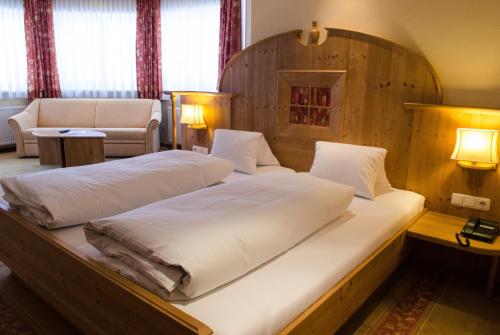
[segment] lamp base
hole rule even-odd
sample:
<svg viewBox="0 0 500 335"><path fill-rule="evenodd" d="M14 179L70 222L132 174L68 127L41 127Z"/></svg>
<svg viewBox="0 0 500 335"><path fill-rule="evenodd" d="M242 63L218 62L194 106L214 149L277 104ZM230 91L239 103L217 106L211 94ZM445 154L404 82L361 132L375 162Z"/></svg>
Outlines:
<svg viewBox="0 0 500 335"><path fill-rule="evenodd" d="M188 128L197 130L206 129L207 129L207 125L201 124L203 125L198 125L194 124L192 125L188 125Z"/></svg>
<svg viewBox="0 0 500 335"><path fill-rule="evenodd" d="M464 168L482 170L495 170L496 168L496 164L490 163L473 162L467 161L458 161L457 164L462 167Z"/></svg>

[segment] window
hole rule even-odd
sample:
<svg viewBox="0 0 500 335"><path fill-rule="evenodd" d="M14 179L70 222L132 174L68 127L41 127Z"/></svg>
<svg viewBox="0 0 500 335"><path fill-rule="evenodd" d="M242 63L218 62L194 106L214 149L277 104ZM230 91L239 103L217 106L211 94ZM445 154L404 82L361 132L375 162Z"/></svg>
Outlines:
<svg viewBox="0 0 500 335"><path fill-rule="evenodd" d="M136 0L89 1L85 0L53 0L54 27L57 63L61 89L64 97L136 97ZM161 0L162 28L162 63L163 87L167 90L190 90L213 91L217 88L220 0ZM23 2L19 0L1 0L0 5L0 39L5 49L0 55L0 98L27 98L27 65L25 39Z"/></svg>
<svg viewBox="0 0 500 335"><path fill-rule="evenodd" d="M99 1L77 0L53 0L53 5L55 40L57 59L61 89L64 97L136 97L136 61L135 56L136 24L136 0L119 0Z"/></svg>
<svg viewBox="0 0 500 335"><path fill-rule="evenodd" d="M0 3L0 39L3 49L0 53L0 97L5 99L22 98L27 98L27 60L25 42L23 1L15 0L2 0Z"/></svg>
<svg viewBox="0 0 500 335"><path fill-rule="evenodd" d="M213 91L217 90L220 5L220 0L162 0L161 5L162 25L162 66L163 86L164 90L182 90Z"/></svg>

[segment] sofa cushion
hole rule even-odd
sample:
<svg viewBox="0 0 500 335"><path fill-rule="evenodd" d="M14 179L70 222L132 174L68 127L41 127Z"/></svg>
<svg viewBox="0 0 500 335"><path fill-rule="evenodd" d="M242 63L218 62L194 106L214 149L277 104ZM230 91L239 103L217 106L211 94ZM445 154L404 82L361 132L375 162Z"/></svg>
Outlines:
<svg viewBox="0 0 500 335"><path fill-rule="evenodd" d="M105 99L101 100L97 100L95 123L95 128L145 128L151 116L153 100L149 99Z"/></svg>
<svg viewBox="0 0 500 335"><path fill-rule="evenodd" d="M106 134L105 142L115 141L132 142L144 142L146 139L146 128L97 128L93 130L102 132Z"/></svg>
<svg viewBox="0 0 500 335"><path fill-rule="evenodd" d="M40 101L38 119L38 127L70 127L93 128L95 119L96 101L95 99L41 99Z"/></svg>

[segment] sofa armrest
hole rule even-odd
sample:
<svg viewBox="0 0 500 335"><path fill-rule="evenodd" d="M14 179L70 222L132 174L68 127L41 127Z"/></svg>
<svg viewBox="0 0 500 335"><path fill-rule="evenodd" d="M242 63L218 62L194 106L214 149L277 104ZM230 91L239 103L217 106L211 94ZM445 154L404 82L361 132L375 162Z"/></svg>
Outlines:
<svg viewBox="0 0 500 335"><path fill-rule="evenodd" d="M158 100L154 100L153 103L150 120L148 122L147 129L149 130L153 130L159 127L162 118L161 105L160 101Z"/></svg>
<svg viewBox="0 0 500 335"><path fill-rule="evenodd" d="M158 100L154 100L152 107L151 116L148 122L146 130L146 152L148 153L155 152L159 151L160 147L159 130L159 126L161 122L162 117L161 106L161 102Z"/></svg>
<svg viewBox="0 0 500 335"><path fill-rule="evenodd" d="M20 113L13 116L8 119L9 125L14 129L16 140L16 150L19 157L25 157L24 142L23 133L26 129L33 128L37 127L38 122L39 100L34 100L31 104L27 106L25 110Z"/></svg>
<svg viewBox="0 0 500 335"><path fill-rule="evenodd" d="M13 116L8 119L9 123L14 127L19 127L20 130L23 130L37 127L38 119L38 114L39 100L35 100L29 105L20 113Z"/></svg>

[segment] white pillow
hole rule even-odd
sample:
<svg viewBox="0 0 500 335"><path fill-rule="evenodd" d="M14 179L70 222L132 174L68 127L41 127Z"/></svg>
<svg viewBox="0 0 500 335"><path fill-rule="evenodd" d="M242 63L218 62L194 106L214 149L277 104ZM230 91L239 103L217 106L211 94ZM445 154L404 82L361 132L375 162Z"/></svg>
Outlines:
<svg viewBox="0 0 500 335"><path fill-rule="evenodd" d="M349 185L355 188L356 195L374 200L375 195L375 185L378 183L380 187L390 185L385 175L384 162L387 150L382 148L371 147L329 142L322 142L320 141L316 143L316 150L313 165L311 169L310 174L317 177L344 184Z"/></svg>
<svg viewBox="0 0 500 335"><path fill-rule="evenodd" d="M281 165L273 154L265 138L262 133L236 130L220 129L216 129L215 134L214 143L212 149L212 156L231 160L235 166L235 170L250 174L255 174L257 165L262 166L268 166ZM257 143L257 149L254 148L255 142Z"/></svg>
<svg viewBox="0 0 500 335"><path fill-rule="evenodd" d="M226 159L232 161L234 165L234 170L249 174L255 174L256 170L258 153L262 134L258 133L238 131L225 129L216 129L215 131L214 142L212 147L211 156Z"/></svg>
<svg viewBox="0 0 500 335"><path fill-rule="evenodd" d="M279 166L280 164L279 162L272 152L270 148L268 143L262 133L257 133L261 135L257 160L257 165L262 166Z"/></svg>
<svg viewBox="0 0 500 335"><path fill-rule="evenodd" d="M385 166L385 157L386 155L384 153L384 158L381 163L379 163L375 185L375 196L391 191L392 191L392 186L389 181L386 175Z"/></svg>

